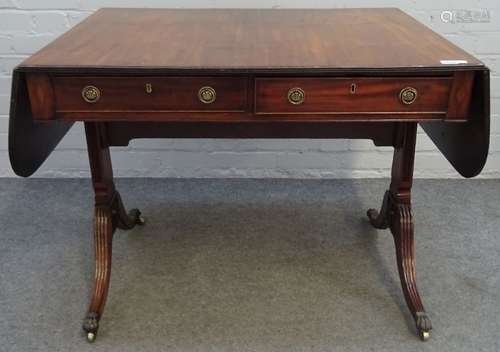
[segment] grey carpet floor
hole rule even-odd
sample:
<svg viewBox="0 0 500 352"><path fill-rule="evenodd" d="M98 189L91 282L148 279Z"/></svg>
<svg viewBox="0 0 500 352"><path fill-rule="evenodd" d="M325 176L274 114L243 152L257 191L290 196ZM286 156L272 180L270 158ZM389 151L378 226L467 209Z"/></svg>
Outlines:
<svg viewBox="0 0 500 352"><path fill-rule="evenodd" d="M89 180L1 179L0 183L2 228L0 238L0 351L10 351L368 351L499 351L500 344L500 180L416 180L414 188L414 206L418 279L420 291L434 326L431 339L426 344L418 340L399 285L392 239L389 232L372 229L365 219L366 208L379 206L389 180L221 180L119 179L117 185L127 206L140 207L147 219L146 226L115 233L113 267L109 297L97 341L91 345L86 342L80 328L90 295L93 264L91 228L93 196Z"/></svg>

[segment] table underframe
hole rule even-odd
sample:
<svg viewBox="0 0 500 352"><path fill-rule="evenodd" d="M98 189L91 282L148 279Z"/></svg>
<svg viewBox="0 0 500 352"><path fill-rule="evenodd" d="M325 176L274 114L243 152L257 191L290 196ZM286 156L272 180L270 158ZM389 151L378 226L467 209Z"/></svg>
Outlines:
<svg viewBox="0 0 500 352"><path fill-rule="evenodd" d="M348 137L361 138L371 136L375 143L381 145L393 145L394 151L390 185L384 196L380 211L370 208L367 212L369 222L377 229L385 229L389 228L394 238L398 270L405 299L415 323L418 335L424 340L428 339L432 328L430 320L425 310L417 288L416 279L414 237L414 226L411 205L411 197L417 128L417 122L373 123L373 128L360 124L357 131L355 122L329 133L323 134L305 129L299 129L300 133L278 128L274 133L269 133L269 126L245 126L243 137L251 138L279 136L285 139L287 135L291 138L304 134L303 139L310 133L310 138L320 138L326 136L333 138ZM195 136L192 131L200 131L196 125L186 126L169 126L156 123L132 123L84 122L95 198L94 223L95 273L93 293L83 327L89 341L93 341L96 337L99 327L99 321L103 313L108 292L110 279L112 255L112 238L116 229L131 229L136 225L141 225L145 223L138 208L127 213L114 183L110 151L110 146L127 144L132 137L163 137L179 136L209 137L230 136L242 126L225 126L225 130L220 128L210 129L210 125L204 125L207 131ZM160 136L162 130L165 126L164 133Z"/></svg>

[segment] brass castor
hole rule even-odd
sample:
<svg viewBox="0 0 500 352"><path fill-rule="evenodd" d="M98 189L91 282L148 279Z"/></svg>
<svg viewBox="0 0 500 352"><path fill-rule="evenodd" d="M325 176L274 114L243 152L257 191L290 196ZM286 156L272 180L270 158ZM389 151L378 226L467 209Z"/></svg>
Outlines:
<svg viewBox="0 0 500 352"><path fill-rule="evenodd" d="M87 341L91 343L94 342L97 336L97 332L99 327L99 316L98 314L94 312L89 312L84 320L82 328L86 334Z"/></svg>
<svg viewBox="0 0 500 352"><path fill-rule="evenodd" d="M131 228L135 225L144 225L146 221L145 222L145 218L142 215L141 211L138 209L134 208L128 213L128 217L132 220L132 222L128 228L130 229Z"/></svg>
<svg viewBox="0 0 500 352"><path fill-rule="evenodd" d="M96 334L96 333L89 332L88 334L87 332L87 340L89 343L93 343L95 340L97 335Z"/></svg>
<svg viewBox="0 0 500 352"><path fill-rule="evenodd" d="M430 337L430 332L432 328L432 325L430 320L426 313L423 311L416 313L416 329L417 327L418 334L422 341L427 341Z"/></svg>
<svg viewBox="0 0 500 352"><path fill-rule="evenodd" d="M138 216L136 221L138 225L144 225L146 222L145 218L141 215Z"/></svg>
<svg viewBox="0 0 500 352"><path fill-rule="evenodd" d="M141 226L145 224L145 219L141 213L138 209L133 209L126 213L124 209L115 209L113 215L117 216L117 227L123 230L129 230L133 228L137 225Z"/></svg>
<svg viewBox="0 0 500 352"><path fill-rule="evenodd" d="M422 341L425 341L429 340L430 336L430 331L419 331L419 335Z"/></svg>

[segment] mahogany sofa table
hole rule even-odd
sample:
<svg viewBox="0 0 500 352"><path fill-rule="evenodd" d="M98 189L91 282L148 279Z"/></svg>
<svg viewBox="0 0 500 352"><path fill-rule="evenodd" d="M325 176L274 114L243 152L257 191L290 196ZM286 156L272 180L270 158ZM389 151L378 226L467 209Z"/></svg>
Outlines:
<svg viewBox="0 0 500 352"><path fill-rule="evenodd" d="M95 251L95 286L83 328L90 342L95 339L107 296L110 276L112 236L116 228L129 229L144 222L138 209L126 212L113 182L110 146L126 146L133 138L346 138L371 139L376 146L394 146L391 182L380 211L368 209L368 219L378 229L390 228L395 242L397 262L404 296L422 340L429 337L431 325L416 286L413 219L411 209L411 196L417 125L421 126L456 170L465 177L477 176L485 164L489 142L489 70L479 61L398 9L274 10L204 10L102 9L14 69L9 132L9 150L12 167L18 175L27 177L34 173L49 155L75 121L84 121L95 197L94 229Z"/></svg>

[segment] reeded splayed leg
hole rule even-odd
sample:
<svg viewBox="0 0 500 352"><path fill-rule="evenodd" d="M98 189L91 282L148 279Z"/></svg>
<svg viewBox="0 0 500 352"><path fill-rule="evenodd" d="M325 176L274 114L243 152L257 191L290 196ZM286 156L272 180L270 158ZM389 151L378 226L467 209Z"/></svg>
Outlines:
<svg viewBox="0 0 500 352"><path fill-rule="evenodd" d="M411 207L411 190L413 178L413 171L416 136L416 123L401 123L395 146L390 189L386 192L380 212L373 209L368 210L367 214L372 225L377 228L382 229L390 227L395 243L398 269L403 292L408 307L415 321L417 331L421 339L425 341L430 337L431 322L426 313L416 285L416 278L413 217Z"/></svg>
<svg viewBox="0 0 500 352"><path fill-rule="evenodd" d="M410 204L396 204L395 207L391 227L391 231L393 235L395 244L398 269L403 291L408 307L414 318L416 325L417 331L421 339L425 341L430 337L430 331L432 328L431 322L425 311L416 283L415 251L414 246L414 227L412 213Z"/></svg>
<svg viewBox="0 0 500 352"><path fill-rule="evenodd" d="M99 320L102 314L106 300L109 285L111 266L113 225L110 209L106 207L96 207L94 217L94 236L95 258L95 268L94 289L89 308L88 313L83 323L83 330L87 333L87 337L90 342L94 341L96 337L99 324Z"/></svg>
<svg viewBox="0 0 500 352"><path fill-rule="evenodd" d="M137 224L145 224L140 212L136 209L131 210L129 214L125 211L121 198L114 185L109 148L106 144L105 139L104 126L97 123L86 123L85 126L92 177L92 181L95 193L94 230L95 264L95 270L94 289L87 315L82 326L89 342L93 342L96 338L99 326L99 321L103 312L108 292L110 279L112 251L112 237L116 228L125 229L131 229Z"/></svg>

